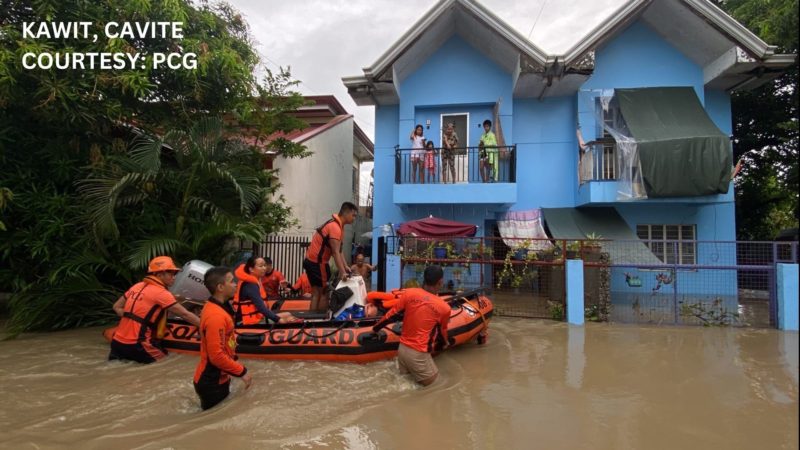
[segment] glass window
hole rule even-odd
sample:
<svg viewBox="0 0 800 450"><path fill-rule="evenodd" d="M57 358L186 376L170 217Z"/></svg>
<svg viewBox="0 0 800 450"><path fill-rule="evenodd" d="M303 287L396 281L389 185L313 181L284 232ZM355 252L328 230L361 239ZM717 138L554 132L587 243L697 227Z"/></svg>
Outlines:
<svg viewBox="0 0 800 450"><path fill-rule="evenodd" d="M693 265L697 263L696 236L696 225L672 225L650 224L639 224L636 228L637 235L640 239L645 240L652 253L662 261L668 264L672 264Z"/></svg>

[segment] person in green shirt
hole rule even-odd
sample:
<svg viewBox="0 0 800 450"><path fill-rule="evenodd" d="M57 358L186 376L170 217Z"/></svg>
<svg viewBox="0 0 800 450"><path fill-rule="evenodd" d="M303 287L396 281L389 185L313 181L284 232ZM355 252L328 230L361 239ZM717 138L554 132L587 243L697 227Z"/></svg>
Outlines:
<svg viewBox="0 0 800 450"><path fill-rule="evenodd" d="M491 130L492 123L489 119L483 121L484 134L481 136L479 144L480 168L481 177L483 182L496 182L498 178L499 160L496 136Z"/></svg>

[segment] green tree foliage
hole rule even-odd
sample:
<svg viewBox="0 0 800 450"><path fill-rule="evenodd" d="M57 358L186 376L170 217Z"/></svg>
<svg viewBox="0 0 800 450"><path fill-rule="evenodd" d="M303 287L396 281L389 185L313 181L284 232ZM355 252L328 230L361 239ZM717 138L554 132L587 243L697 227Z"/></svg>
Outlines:
<svg viewBox="0 0 800 450"><path fill-rule="evenodd" d="M751 91L735 92L732 97L735 142L734 147L735 160L742 157L744 163L740 176L736 179L737 235L739 239L773 239L782 228L798 227L798 67L795 59L795 64L781 76L759 88ZM780 53L798 53L798 0L727 0L717 3L736 19L768 43L777 46Z"/></svg>
<svg viewBox="0 0 800 450"><path fill-rule="evenodd" d="M275 174L264 169L263 155L242 142L264 144L271 133L302 128L303 123L284 114L304 104L288 71L269 73L262 84L253 76L258 63L247 26L238 13L227 5L181 0L12 0L3 2L0 18L0 164L4 169L0 175L0 291L12 292L10 332L93 325L114 318L110 306L122 291L140 276L148 258L157 253L172 253L180 262L193 257L219 263L233 237L259 238L290 223L290 210L270 195L275 189ZM138 68L119 70L29 70L22 67L22 54L30 52L71 52L194 52L199 56L196 70ZM101 27L108 22L183 21L184 39L105 39ZM64 22L93 21L99 39L22 39L22 22ZM281 139L271 147L284 157L307 156L303 146Z"/></svg>
<svg viewBox="0 0 800 450"><path fill-rule="evenodd" d="M261 169L261 156L238 139L226 137L222 121L215 118L202 118L188 132L173 129L160 138L142 136L136 139L130 151L107 157L102 165L93 171L93 175L79 183L79 190L87 207L85 221L92 224L97 243L123 248L127 265L133 270L145 267L150 259L161 254L173 255L184 261L202 254L205 259L218 262L226 256L224 245L232 237L244 240L261 240L266 234L289 226L289 219L283 208L270 208L268 200L274 193L275 187L269 184L274 172ZM134 242L119 242L127 236L144 237Z"/></svg>

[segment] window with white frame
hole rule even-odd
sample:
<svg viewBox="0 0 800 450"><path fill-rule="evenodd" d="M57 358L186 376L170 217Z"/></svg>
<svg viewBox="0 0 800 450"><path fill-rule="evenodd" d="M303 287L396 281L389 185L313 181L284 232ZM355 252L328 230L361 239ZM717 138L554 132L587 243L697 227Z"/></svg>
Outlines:
<svg viewBox="0 0 800 450"><path fill-rule="evenodd" d="M654 254L663 262L667 264L687 264L691 265L696 264L696 225L637 225L636 229L638 238L645 240L650 250Z"/></svg>

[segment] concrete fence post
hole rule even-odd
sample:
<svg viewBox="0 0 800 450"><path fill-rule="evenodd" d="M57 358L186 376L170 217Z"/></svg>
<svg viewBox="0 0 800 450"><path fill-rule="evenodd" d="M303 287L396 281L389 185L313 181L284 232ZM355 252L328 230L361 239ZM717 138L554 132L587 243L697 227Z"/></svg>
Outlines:
<svg viewBox="0 0 800 450"><path fill-rule="evenodd" d="M399 289L401 286L401 256L390 254L386 256L386 292L390 292L395 289Z"/></svg>
<svg viewBox="0 0 800 450"><path fill-rule="evenodd" d="M791 331L798 331L799 310L798 309L799 298L798 283L798 264L777 264L776 270L778 314L778 328L782 330Z"/></svg>
<svg viewBox="0 0 800 450"><path fill-rule="evenodd" d="M568 323L575 325L584 325L584 272L583 261L578 259L566 261L566 301L567 319Z"/></svg>

